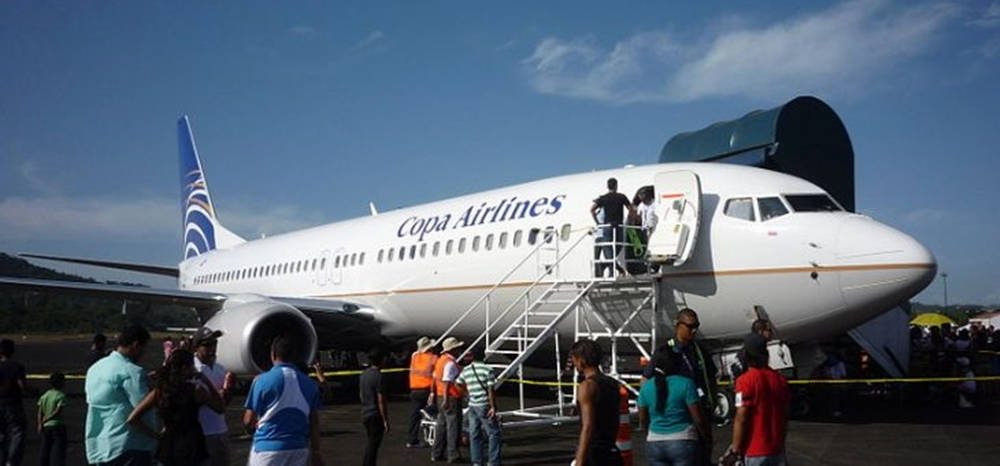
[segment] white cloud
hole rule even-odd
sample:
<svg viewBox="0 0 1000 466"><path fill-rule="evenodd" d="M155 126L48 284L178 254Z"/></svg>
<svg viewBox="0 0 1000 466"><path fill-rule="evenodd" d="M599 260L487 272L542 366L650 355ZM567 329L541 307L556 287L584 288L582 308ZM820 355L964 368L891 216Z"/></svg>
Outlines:
<svg viewBox="0 0 1000 466"><path fill-rule="evenodd" d="M994 1L987 7L983 11L979 17L970 21L968 24L984 28L992 28L1000 26L1000 1Z"/></svg>
<svg viewBox="0 0 1000 466"><path fill-rule="evenodd" d="M294 35L303 36L312 35L317 31L313 27L306 25L297 25L288 29L288 32Z"/></svg>
<svg viewBox="0 0 1000 466"><path fill-rule="evenodd" d="M718 29L706 42L680 43L664 32L642 32L619 42L609 49L602 48L590 36L566 41L550 37L541 41L522 65L532 85L538 92L622 104L637 102L679 102L711 97L736 96L767 98L799 92L829 92L853 85L862 90L868 81L906 59L924 52L944 25L957 14L958 8L948 4L897 7L883 1L854 1L763 27L738 26L734 29Z"/></svg>
<svg viewBox="0 0 1000 466"><path fill-rule="evenodd" d="M618 43L607 53L599 47L593 37L579 38L568 42L553 38L548 38L539 43L532 55L522 61L535 89L543 93L590 99L618 103L628 103L662 99L654 89L647 89L642 81L653 65L665 63L675 59L681 50L666 33L644 32Z"/></svg>
<svg viewBox="0 0 1000 466"><path fill-rule="evenodd" d="M43 175L35 162L31 160L25 160L17 166L18 173L25 182L34 190L49 195L53 195L59 191L58 187L44 174Z"/></svg>
<svg viewBox="0 0 1000 466"><path fill-rule="evenodd" d="M355 47L356 49L360 49L368 47L384 39L385 35L382 31L378 30L373 31L367 36L356 44Z"/></svg>
<svg viewBox="0 0 1000 466"><path fill-rule="evenodd" d="M147 238L158 239L179 237L181 225L180 202L169 198L121 199L49 197L32 198L26 197L8 197L0 200L0 240L40 240L95 239L106 240ZM251 239L264 234L271 235L321 224L323 220L319 214L285 206L258 208L238 206L233 208L225 207L218 214L226 227Z"/></svg>
<svg viewBox="0 0 1000 466"><path fill-rule="evenodd" d="M512 39L496 47L495 50L499 52L499 51L503 51L508 50L512 48L516 45L516 41Z"/></svg>

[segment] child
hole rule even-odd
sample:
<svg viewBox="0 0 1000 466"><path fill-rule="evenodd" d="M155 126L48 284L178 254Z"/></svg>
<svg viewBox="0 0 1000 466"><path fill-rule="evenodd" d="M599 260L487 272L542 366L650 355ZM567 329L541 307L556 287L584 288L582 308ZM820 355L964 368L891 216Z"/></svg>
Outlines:
<svg viewBox="0 0 1000 466"><path fill-rule="evenodd" d="M62 411L66 401L66 396L62 389L65 382L65 376L57 371L50 376L50 384L52 388L45 392L38 400L37 426L43 440L40 458L41 465L65 465L67 440L66 427L62 419Z"/></svg>

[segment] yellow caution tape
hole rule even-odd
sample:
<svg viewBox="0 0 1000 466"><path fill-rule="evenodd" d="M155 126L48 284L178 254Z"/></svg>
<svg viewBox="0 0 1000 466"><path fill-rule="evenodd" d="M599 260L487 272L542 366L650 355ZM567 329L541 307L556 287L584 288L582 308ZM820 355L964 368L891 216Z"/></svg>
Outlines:
<svg viewBox="0 0 1000 466"><path fill-rule="evenodd" d="M978 376L976 377L929 377L895 378L845 379L789 379L788 383L792 385L823 384L831 385L848 384L914 383L940 383L974 381L979 382L985 382L1000 381L1000 376ZM525 385L555 387L569 387L577 385L577 382L564 382L521 379L509 379L505 382ZM324 376L330 377L360 375L363 370L324 371ZM47 374L28 374L27 378L33 380L46 380L51 376ZM409 372L408 368L390 368L381 370L382 373L394 373ZM66 379L84 380L84 374L67 374ZM733 383L729 381L720 381L717 386L728 386ZM638 383L630 383L631 386L638 386Z"/></svg>
<svg viewBox="0 0 1000 466"><path fill-rule="evenodd" d="M324 372L324 376L330 377L356 375L360 375L364 370L344 370L342 371L336 371ZM25 377L30 380L48 380L51 374L29 374ZM405 368L390 368L381 370L382 373L389 373L408 372L409 369ZM65 374L66 380L83 380L86 376L82 374Z"/></svg>

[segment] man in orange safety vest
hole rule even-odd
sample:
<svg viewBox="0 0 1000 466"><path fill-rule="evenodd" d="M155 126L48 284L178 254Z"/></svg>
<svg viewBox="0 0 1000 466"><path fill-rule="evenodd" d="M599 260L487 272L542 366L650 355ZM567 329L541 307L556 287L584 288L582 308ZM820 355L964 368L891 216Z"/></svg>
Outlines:
<svg viewBox="0 0 1000 466"><path fill-rule="evenodd" d="M433 385L433 371L438 357L432 350L435 342L430 338L425 336L418 339L416 351L411 356L409 375L409 384L412 406L409 424L408 438L406 448L415 448L421 446L420 435L420 426L422 418L422 409L426 407Z"/></svg>

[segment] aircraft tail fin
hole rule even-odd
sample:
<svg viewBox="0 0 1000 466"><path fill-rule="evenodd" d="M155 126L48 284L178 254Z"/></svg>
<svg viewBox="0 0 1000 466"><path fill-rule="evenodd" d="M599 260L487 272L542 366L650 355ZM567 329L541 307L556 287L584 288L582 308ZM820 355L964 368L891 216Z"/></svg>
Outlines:
<svg viewBox="0 0 1000 466"><path fill-rule="evenodd" d="M219 222L203 170L188 117L184 115L177 122L179 154L179 166L184 245L183 256L188 259L215 249L225 249L245 242L245 240L227 229Z"/></svg>

